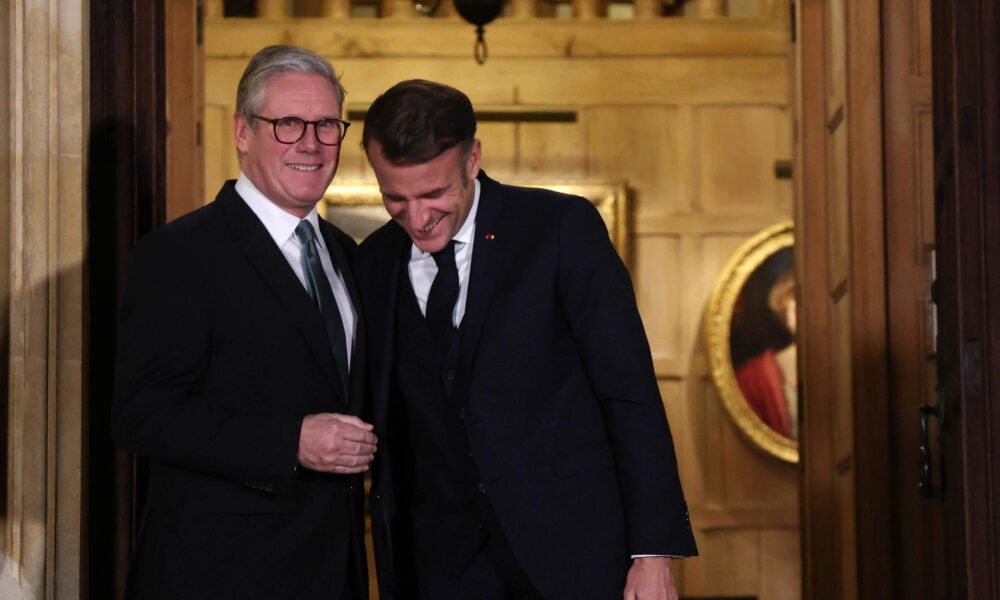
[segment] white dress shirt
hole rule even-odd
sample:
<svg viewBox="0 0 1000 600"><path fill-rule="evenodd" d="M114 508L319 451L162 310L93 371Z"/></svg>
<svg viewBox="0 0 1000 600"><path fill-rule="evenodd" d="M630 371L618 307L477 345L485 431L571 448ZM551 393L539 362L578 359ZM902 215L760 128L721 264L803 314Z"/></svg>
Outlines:
<svg viewBox="0 0 1000 600"><path fill-rule="evenodd" d="M453 312L453 323L457 329L465 313L476 226L475 222L480 194L480 184L478 180L474 180L475 187L473 203L467 218L455 236L455 258L459 281L459 293ZM426 315L426 309L429 293L438 269L431 253L421 251L416 245L411 245L411 256L408 267L410 279L422 314Z"/></svg>
<svg viewBox="0 0 1000 600"><path fill-rule="evenodd" d="M241 172L235 186L235 190L263 224L284 256L303 287L307 289L305 276L301 262L302 246L294 232L301 219L283 210L263 195L245 175ZM343 276L334 268L326 242L320 230L317 211L314 207L305 218L314 229L318 252L323 269L330 283L342 320L347 344L348 370L350 366L357 322L357 314L352 305Z"/></svg>

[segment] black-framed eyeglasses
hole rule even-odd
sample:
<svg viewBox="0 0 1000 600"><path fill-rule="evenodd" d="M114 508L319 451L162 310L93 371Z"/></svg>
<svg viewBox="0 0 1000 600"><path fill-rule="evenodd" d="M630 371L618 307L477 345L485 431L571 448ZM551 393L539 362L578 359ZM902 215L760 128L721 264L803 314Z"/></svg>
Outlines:
<svg viewBox="0 0 1000 600"><path fill-rule="evenodd" d="M346 134L350 122L334 118L327 118L311 121L292 116L273 118L269 118L254 114L253 118L262 120L272 124L275 137L278 142L285 144L295 144L303 138L309 125L313 126L318 142L327 146L335 146L339 144Z"/></svg>

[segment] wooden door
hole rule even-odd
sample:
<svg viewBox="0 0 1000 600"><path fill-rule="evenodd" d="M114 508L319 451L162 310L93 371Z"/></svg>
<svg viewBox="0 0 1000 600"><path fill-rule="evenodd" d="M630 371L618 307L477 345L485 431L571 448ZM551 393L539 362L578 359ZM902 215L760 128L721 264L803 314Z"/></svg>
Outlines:
<svg viewBox="0 0 1000 600"><path fill-rule="evenodd" d="M797 66L797 192L796 219L797 274L800 285L800 379L802 386L803 597L814 599L894 598L890 570L890 503L887 474L891 472L888 411L883 180L880 4L831 0L801 0L798 5Z"/></svg>
<svg viewBox="0 0 1000 600"><path fill-rule="evenodd" d="M887 517L892 527L892 576L897 597L918 600L938 600L946 597L943 509L940 493L940 473L934 472L932 480L920 481L921 447L925 447L924 457L939 458L936 424L929 421L923 430L919 420L929 418L920 408L936 404L936 323L931 291L935 250L933 131L931 81L931 0L886 0L882 2L885 186L889 388L888 393L891 434L891 484L892 512Z"/></svg>
<svg viewBox="0 0 1000 600"><path fill-rule="evenodd" d="M880 3L845 3L840 0L802 0L798 6L798 179L797 221L802 307L800 318L803 395L803 548L805 596L809 598L993 598L1000 592L1000 502L994 482L1000 481L1000 409L994 401L1000 382L1000 369L995 368L1000 334L1000 77L1000 11L995 0L884 0ZM938 320L934 319L929 283L937 271ZM922 437L918 413L928 418L926 437Z"/></svg>
<svg viewBox="0 0 1000 600"><path fill-rule="evenodd" d="M1000 269L1000 79L1000 5L996 0L940 0L933 3L935 186L939 322L938 355L939 403L943 460L937 467L944 509L949 591L948 599L994 599L1000 592L1000 418Z"/></svg>

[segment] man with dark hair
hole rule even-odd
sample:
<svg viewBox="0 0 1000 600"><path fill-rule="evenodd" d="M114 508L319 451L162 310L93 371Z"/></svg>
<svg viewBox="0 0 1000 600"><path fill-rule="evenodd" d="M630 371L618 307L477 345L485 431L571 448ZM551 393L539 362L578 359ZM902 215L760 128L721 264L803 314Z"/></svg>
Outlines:
<svg viewBox="0 0 1000 600"><path fill-rule="evenodd" d="M112 423L116 444L150 460L148 493L130 575L128 597L140 599L225 598L367 599L361 472L366 471L377 446L372 426L362 421L364 339L359 300L351 269L356 244L336 227L318 217L316 209L336 171L347 123L341 120L344 92L329 62L307 50L290 46L265 47L251 60L239 84L233 127L241 168L239 180L226 182L214 202L156 231L141 242L133 253L121 314L120 349Z"/></svg>
<svg viewBox="0 0 1000 600"><path fill-rule="evenodd" d="M444 85L418 80L399 83L375 100L366 116L363 143L391 220L362 243L358 272L369 325L373 421L384 446L373 468L372 520L382 599L553 599L676 598L669 558L696 554L669 431L628 274L614 250L598 212L587 200L543 190L510 187L493 181L480 169L481 147L471 102L462 92Z"/></svg>

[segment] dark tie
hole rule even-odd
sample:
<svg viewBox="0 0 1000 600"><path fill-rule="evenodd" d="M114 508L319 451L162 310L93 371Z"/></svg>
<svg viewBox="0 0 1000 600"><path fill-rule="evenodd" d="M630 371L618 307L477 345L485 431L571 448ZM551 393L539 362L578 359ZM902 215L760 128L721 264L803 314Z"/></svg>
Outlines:
<svg viewBox="0 0 1000 600"><path fill-rule="evenodd" d="M455 331L453 320L454 307L459 293L459 283L455 257L455 241L451 240L446 247L432 255L438 268L438 272L434 279L429 293L426 311L426 318L430 327L442 342L445 350L450 347Z"/></svg>
<svg viewBox="0 0 1000 600"><path fill-rule="evenodd" d="M306 220L300 220L295 232L303 247L301 260L308 293L317 304L324 321L328 337L338 369L339 374L346 394L348 387L348 363L346 337L341 316L330 283L322 266L315 240L315 233L310 223ZM331 262L333 257L331 252Z"/></svg>

